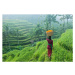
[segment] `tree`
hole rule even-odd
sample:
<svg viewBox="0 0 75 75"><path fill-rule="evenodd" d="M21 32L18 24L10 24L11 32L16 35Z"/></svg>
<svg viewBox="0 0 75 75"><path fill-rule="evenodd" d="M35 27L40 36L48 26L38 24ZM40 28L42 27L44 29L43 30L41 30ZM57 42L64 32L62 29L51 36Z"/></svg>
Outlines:
<svg viewBox="0 0 75 75"><path fill-rule="evenodd" d="M37 27L35 29L35 36L38 37L38 41L40 39L40 35L42 35L43 31L43 30L40 26L40 24L37 24Z"/></svg>
<svg viewBox="0 0 75 75"><path fill-rule="evenodd" d="M68 21L70 18L71 20L73 16L70 14L63 15L65 14L61 15L57 15L62 17L60 19L63 23L63 31L65 31L65 28L66 30L69 24L68 22L70 21ZM67 19L67 25L66 27L65 25L65 19Z"/></svg>
<svg viewBox="0 0 75 75"><path fill-rule="evenodd" d="M45 21L44 22L46 23L48 31L50 29L51 29L51 25L53 21L54 22L58 23L58 21L56 21L56 19L57 15L51 14L52 15L47 15ZM48 27L48 25L49 25L49 26ZM50 25L50 28L49 27Z"/></svg>
<svg viewBox="0 0 75 75"><path fill-rule="evenodd" d="M46 32L48 30L49 26L48 22L46 20L45 24Z"/></svg>
<svg viewBox="0 0 75 75"><path fill-rule="evenodd" d="M65 14L65 19L67 19L67 27L68 25L68 21L70 18L71 20L73 16L71 14L67 14L66 16Z"/></svg>
<svg viewBox="0 0 75 75"><path fill-rule="evenodd" d="M60 19L63 23L63 32L65 32L65 15L64 14L62 15L58 15L62 17Z"/></svg>

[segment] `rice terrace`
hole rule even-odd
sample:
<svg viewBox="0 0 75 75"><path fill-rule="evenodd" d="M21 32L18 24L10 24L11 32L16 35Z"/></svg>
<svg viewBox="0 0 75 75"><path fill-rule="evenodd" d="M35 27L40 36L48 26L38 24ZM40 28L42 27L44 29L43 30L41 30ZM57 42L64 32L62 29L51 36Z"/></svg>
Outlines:
<svg viewBox="0 0 75 75"><path fill-rule="evenodd" d="M5 62L73 62L73 15L71 14L25 14L21 15L20 13L20 15L14 14L3 14L2 18L3 22L2 29L2 61ZM53 46L52 50L51 61L48 56L48 52L47 47L48 43L46 39L47 35L46 36L46 31L48 31L49 30L53 30L53 36L52 34L51 38L53 41Z"/></svg>

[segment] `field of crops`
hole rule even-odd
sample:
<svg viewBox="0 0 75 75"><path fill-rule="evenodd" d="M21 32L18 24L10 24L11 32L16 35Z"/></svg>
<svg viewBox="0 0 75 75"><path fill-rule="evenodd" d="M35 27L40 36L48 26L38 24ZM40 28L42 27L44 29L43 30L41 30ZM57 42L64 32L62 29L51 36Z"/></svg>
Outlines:
<svg viewBox="0 0 75 75"><path fill-rule="evenodd" d="M39 42L36 42L35 46L31 47L33 46L29 46L24 48L20 50L14 49L14 50L9 52L5 54L3 54L3 61L6 62L49 62L50 60L48 57L47 52L47 41L45 40L43 40ZM52 51L51 62L72 62L73 60L73 30L72 29L68 29L67 31L66 29L66 32L62 34L60 38L56 39L53 39L53 50Z"/></svg>
<svg viewBox="0 0 75 75"><path fill-rule="evenodd" d="M36 41L37 37L35 39L35 35L33 39L32 39L29 37L28 36L31 30L36 27L36 25L29 22L25 20L21 20L15 19L17 20L13 19L12 20L10 19L4 19L3 22L3 29L4 31L4 26L8 26L12 33L16 33L12 31L16 31L15 30L17 31L18 29L18 34L20 33L22 35L16 36L18 35L11 35L13 36L9 35L11 36L9 37L5 37L7 38L3 37L3 48L5 49L9 49L9 45L10 42L10 49L14 50L12 49L18 49L19 46L20 48L21 44L23 48L30 44L31 42L29 41L34 40ZM41 36L39 36L43 39L45 37ZM8 38L9 38L9 42L8 44ZM4 53L6 53L5 51ZM31 33L31 35L32 35L32 34ZM4 38L5 38L5 39L4 40Z"/></svg>

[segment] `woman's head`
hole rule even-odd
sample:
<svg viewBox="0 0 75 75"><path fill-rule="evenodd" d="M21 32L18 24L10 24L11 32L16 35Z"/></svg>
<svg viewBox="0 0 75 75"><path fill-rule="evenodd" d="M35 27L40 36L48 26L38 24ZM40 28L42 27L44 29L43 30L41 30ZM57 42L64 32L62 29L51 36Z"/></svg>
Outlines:
<svg viewBox="0 0 75 75"><path fill-rule="evenodd" d="M51 40L51 36L49 36L48 39Z"/></svg>

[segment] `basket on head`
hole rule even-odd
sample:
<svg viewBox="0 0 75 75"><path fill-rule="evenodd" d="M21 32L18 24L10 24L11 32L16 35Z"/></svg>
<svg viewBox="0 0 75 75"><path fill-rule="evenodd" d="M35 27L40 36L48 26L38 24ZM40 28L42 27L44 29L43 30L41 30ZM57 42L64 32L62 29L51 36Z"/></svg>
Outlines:
<svg viewBox="0 0 75 75"><path fill-rule="evenodd" d="M50 30L46 31L47 36L52 36L53 34L53 30Z"/></svg>

